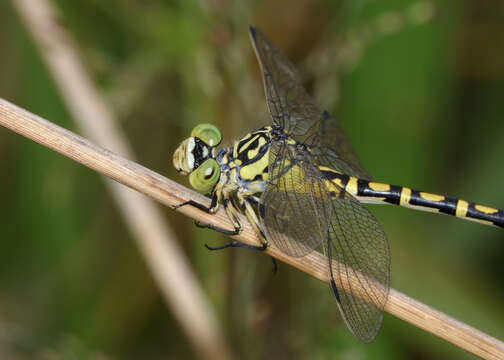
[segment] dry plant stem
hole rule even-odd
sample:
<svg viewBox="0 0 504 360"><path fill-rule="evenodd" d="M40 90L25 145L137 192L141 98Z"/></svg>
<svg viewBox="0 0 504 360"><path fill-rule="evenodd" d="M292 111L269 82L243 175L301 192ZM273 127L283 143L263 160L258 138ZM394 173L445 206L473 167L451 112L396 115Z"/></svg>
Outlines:
<svg viewBox="0 0 504 360"><path fill-rule="evenodd" d="M210 200L142 166L121 157L45 120L10 103L0 99L0 124L93 169L151 197L164 204L171 207L191 199L208 204ZM429 307L395 290L391 289L385 310L391 314L433 334L469 352L486 359L504 359L504 343L486 334ZM322 281L328 282L328 278L323 255L316 252L302 258L292 258L270 246L265 253L301 270ZM209 215L191 206L185 206L177 210L197 220L223 228L232 229L224 212L221 208L215 215ZM258 245L257 237L244 216L239 217L244 226L243 232L233 238L247 244Z"/></svg>
<svg viewBox="0 0 504 360"><path fill-rule="evenodd" d="M186 335L202 358L211 359L231 359L231 353L210 305L183 252L178 245L174 234L154 204L142 195L106 178L106 185L113 195L126 224L133 235L167 303L184 330ZM56 84L65 103L83 134L97 143L102 144L129 158L133 158L131 149L112 112L103 101L78 58L75 42L67 31L59 25L65 21L59 21L55 10L49 0L11 0L32 36Z"/></svg>

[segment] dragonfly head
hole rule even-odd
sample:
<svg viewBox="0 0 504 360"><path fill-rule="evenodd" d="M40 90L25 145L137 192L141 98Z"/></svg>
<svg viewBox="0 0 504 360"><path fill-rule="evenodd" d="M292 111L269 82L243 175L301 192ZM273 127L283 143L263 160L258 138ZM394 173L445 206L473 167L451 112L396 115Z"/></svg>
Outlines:
<svg viewBox="0 0 504 360"><path fill-rule="evenodd" d="M220 168L218 163L215 158L216 152L215 147L219 145L222 137L220 131L214 126L210 124L200 124L193 129L190 137L183 141L176 150L173 156L173 164L177 171L184 175L189 175L189 180L192 187L199 192L204 193L210 193L219 180L220 176Z"/></svg>

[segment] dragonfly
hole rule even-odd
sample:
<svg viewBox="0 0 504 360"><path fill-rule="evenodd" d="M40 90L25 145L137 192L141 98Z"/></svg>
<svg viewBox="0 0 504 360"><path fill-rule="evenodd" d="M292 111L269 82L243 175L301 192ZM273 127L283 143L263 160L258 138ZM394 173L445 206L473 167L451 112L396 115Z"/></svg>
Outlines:
<svg viewBox="0 0 504 360"><path fill-rule="evenodd" d="M229 230L210 225L199 225L230 235L238 235L243 228L237 214L244 213L260 240L260 246L247 245L234 241L219 247L208 247L213 250L234 247L263 250L272 245L290 257L303 257L314 251L323 252L331 288L343 319L349 329L357 338L366 343L373 341L381 328L384 308L388 297L390 284L390 251L386 234L377 220L362 203L391 204L419 210L440 213L499 227L504 227L504 211L499 209L456 198L373 181L362 165L339 123L310 96L302 84L301 77L289 59L259 30L250 26L250 38L261 70L267 104L272 123L246 135L229 147L219 148L222 136L218 128L210 124L200 124L193 129L190 137L184 140L174 153L173 163L178 172L188 176L192 188L212 198L209 206L190 200L177 206L194 206L211 214L223 206L234 230Z"/></svg>

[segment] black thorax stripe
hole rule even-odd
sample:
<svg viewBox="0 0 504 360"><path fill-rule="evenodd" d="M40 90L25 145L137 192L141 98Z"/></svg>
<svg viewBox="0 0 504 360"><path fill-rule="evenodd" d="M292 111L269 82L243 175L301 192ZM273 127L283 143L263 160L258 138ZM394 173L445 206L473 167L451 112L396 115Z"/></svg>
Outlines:
<svg viewBox="0 0 504 360"><path fill-rule="evenodd" d="M269 148L271 139L267 131L257 131L244 138L240 140L237 146L238 154L237 158L241 161L242 165L250 164L255 162L262 158ZM260 139L264 139L262 146L258 149L260 143ZM251 159L249 156L250 151L254 153L254 155Z"/></svg>

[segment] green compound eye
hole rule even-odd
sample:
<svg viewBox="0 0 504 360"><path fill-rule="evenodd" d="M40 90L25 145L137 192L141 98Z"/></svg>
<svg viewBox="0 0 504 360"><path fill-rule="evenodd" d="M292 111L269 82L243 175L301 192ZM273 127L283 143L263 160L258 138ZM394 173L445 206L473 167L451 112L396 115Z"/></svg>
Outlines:
<svg viewBox="0 0 504 360"><path fill-rule="evenodd" d="M220 169L219 165L215 159L209 159L204 162L196 169L189 175L189 180L192 187L197 191L204 194L210 193L219 180L220 176Z"/></svg>
<svg viewBox="0 0 504 360"><path fill-rule="evenodd" d="M193 129L191 133L191 137L196 137L200 139L210 146L216 146L220 144L222 137L220 132L216 126L209 124L200 124Z"/></svg>

